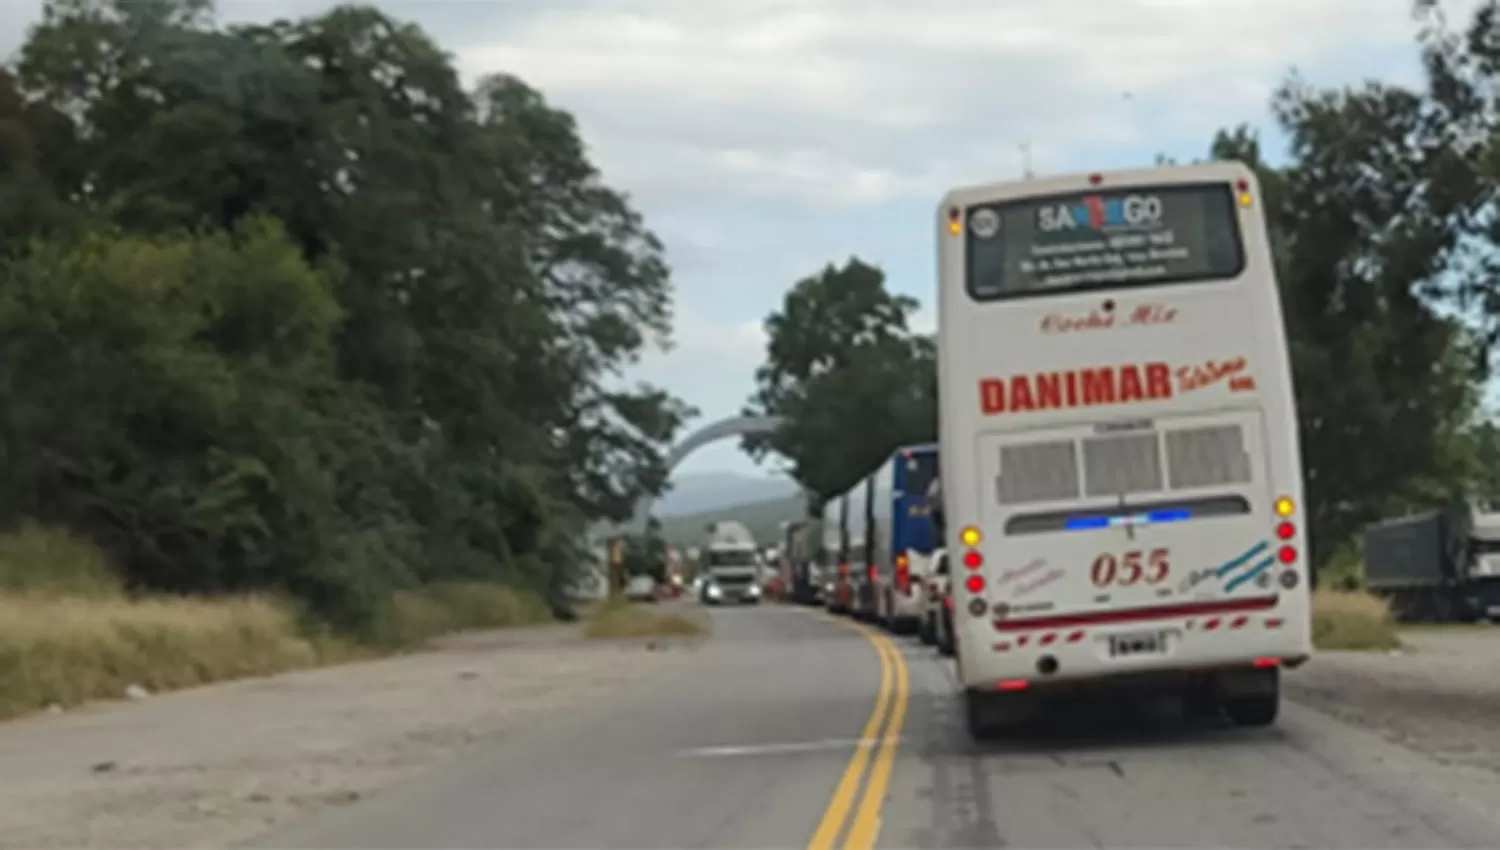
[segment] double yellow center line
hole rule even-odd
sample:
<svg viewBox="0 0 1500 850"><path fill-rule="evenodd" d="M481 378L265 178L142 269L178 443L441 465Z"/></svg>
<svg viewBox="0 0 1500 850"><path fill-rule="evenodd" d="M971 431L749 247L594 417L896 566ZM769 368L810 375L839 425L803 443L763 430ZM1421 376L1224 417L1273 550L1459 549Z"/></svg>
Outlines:
<svg viewBox="0 0 1500 850"><path fill-rule="evenodd" d="M847 620L839 620L841 624L852 627L868 640L877 652L881 669L880 685L872 712L861 734L861 739L835 790L822 819L808 846L808 850L831 850L837 846L851 850L873 850L881 827L880 814L888 789L899 740L906 716L909 693L908 670L900 652L888 638L873 630ZM841 846L837 842L842 834L845 838Z"/></svg>

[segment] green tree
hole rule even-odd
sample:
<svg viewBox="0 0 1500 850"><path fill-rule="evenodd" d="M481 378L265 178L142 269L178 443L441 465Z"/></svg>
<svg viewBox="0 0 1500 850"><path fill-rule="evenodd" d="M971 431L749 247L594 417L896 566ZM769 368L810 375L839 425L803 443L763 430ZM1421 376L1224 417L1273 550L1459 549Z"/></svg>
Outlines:
<svg viewBox="0 0 1500 850"><path fill-rule="evenodd" d="M882 270L853 257L841 269L831 266L797 283L786 295L782 308L767 318L767 360L756 372L757 387L746 413L784 416L785 424L771 435L745 438L745 449L759 459L774 451L789 461L792 476L821 499L833 498L879 466L899 445L936 439L936 378L934 341L912 332L908 324L918 305L915 299L888 291Z"/></svg>
<svg viewBox="0 0 1500 850"><path fill-rule="evenodd" d="M570 118L517 79L497 75L466 92L448 56L419 29L364 6L340 6L320 15L261 26L218 27L202 0L130 3L113 0L50 0L22 50L14 76L0 79L0 197L27 200L0 236L0 254L26 257L13 272L25 279L40 262L64 263L65 241L32 253L27 241L37 235L67 239L98 224L116 228L127 245L194 244L189 231L211 241L269 216L295 254L331 284L335 310L317 388L287 390L301 400L269 442L305 447L304 467L329 495L305 533L223 548L223 571L242 583L267 571L321 570L328 587L303 589L320 607L358 609L358 599L328 588L411 584L454 577L525 581L559 597L584 559L582 529L594 518L627 516L636 498L663 486L662 452L691 410L655 387L620 388L616 377L649 344L667 342L671 291L662 248L624 196L602 183ZM181 448L179 464L205 475L234 436L213 426ZM244 299L244 329L209 339L218 357L261 357L245 333L269 328ZM187 581L195 554L177 547L160 552L162 582ZM168 438L138 430L125 442ZM204 545L223 545L226 538L205 532Z"/></svg>
<svg viewBox="0 0 1500 850"><path fill-rule="evenodd" d="M1257 170L1272 235L1294 368L1314 562L1319 564L1372 520L1406 505L1442 503L1465 490L1474 468L1468 431L1476 405L1475 368L1482 352L1461 322L1436 311L1445 295L1439 281L1450 272L1461 234L1451 224L1462 218L1481 191L1471 167L1445 145L1429 121L1429 106L1421 93L1374 83L1356 89L1316 90L1293 79L1278 92L1273 104L1279 123L1292 140L1290 164L1277 169L1265 164L1254 136L1245 128L1218 134L1211 155L1242 160Z"/></svg>

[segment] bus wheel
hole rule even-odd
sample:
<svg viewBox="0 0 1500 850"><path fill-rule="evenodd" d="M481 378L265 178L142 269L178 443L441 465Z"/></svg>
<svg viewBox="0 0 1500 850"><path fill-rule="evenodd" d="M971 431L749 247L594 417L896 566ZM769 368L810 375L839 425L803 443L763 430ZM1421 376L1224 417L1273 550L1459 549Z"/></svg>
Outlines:
<svg viewBox="0 0 1500 850"><path fill-rule="evenodd" d="M1239 696L1228 699L1225 705L1226 712L1236 725L1251 727L1268 726L1275 722L1279 709L1279 694L1272 693L1249 696Z"/></svg>
<svg viewBox="0 0 1500 850"><path fill-rule="evenodd" d="M970 737L976 741L991 741L1001 738L1015 724L1025 717L1026 707L1015 695L965 691L965 708L967 727Z"/></svg>

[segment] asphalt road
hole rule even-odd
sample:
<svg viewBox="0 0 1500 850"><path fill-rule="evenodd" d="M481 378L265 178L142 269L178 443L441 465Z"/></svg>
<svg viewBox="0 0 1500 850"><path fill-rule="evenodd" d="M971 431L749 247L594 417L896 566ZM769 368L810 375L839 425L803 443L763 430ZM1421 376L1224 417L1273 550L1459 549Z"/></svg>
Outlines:
<svg viewBox="0 0 1500 850"><path fill-rule="evenodd" d="M1161 706L1095 705L1052 719L1010 743L975 745L965 734L949 667L917 644L803 610L765 606L714 611L715 635L692 659L586 711L555 717L520 734L483 742L457 762L409 784L265 836L254 847L338 848L1207 847L1346 848L1495 847L1500 829L1494 786L1470 783L1431 760L1290 703L1276 727L1258 730L1187 724Z"/></svg>

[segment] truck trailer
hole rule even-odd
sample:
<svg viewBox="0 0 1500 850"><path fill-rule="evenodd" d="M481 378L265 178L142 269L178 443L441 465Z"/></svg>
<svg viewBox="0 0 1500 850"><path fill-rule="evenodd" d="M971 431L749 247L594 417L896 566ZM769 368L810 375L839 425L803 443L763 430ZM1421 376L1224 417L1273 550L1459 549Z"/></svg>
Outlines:
<svg viewBox="0 0 1500 850"><path fill-rule="evenodd" d="M1365 584L1368 591L1389 600L1395 618L1407 622L1446 622L1500 619L1500 513L1461 509L1430 511L1387 519L1368 527L1364 535Z"/></svg>

